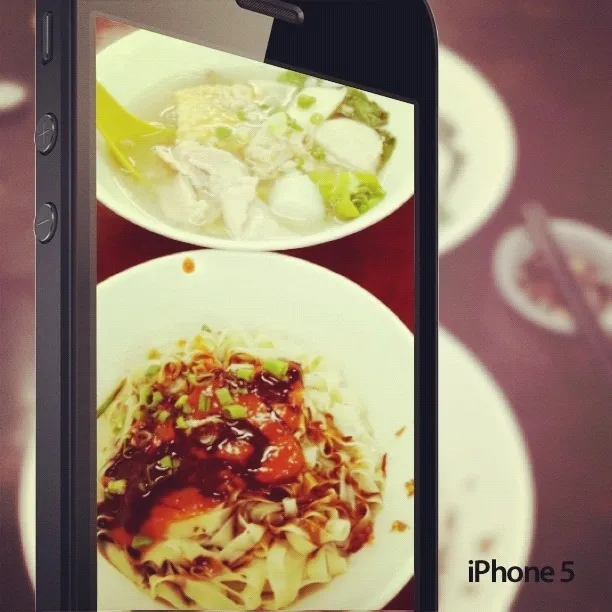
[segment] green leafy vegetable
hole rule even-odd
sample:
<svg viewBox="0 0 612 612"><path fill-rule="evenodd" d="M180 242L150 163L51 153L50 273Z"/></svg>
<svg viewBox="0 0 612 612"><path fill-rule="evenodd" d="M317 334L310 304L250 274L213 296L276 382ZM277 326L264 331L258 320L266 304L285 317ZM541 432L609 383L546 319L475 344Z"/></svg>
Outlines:
<svg viewBox="0 0 612 612"><path fill-rule="evenodd" d="M358 172L344 171L337 173L331 170L321 170L312 172L309 176L318 187L327 206L332 209L337 217L344 220L353 219L366 212L378 204L384 198L385 193L376 175L364 172Z"/></svg>
<svg viewBox="0 0 612 612"><path fill-rule="evenodd" d="M383 151L381 157L380 163L380 167L384 166L390 158L392 154L395 149L397 142L395 137L388 132L384 130L379 130L379 134L383 137Z"/></svg>
<svg viewBox="0 0 612 612"><path fill-rule="evenodd" d="M388 113L381 108L377 103L369 99L364 92L354 89L350 89L345 98L337 110L336 115L341 115L361 122L373 128L379 128L385 126L388 121Z"/></svg>

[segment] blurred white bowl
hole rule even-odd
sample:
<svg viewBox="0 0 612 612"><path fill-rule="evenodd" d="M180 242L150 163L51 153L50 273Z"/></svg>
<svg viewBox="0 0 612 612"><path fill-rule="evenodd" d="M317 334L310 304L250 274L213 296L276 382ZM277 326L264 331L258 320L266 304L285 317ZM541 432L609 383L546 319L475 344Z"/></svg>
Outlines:
<svg viewBox="0 0 612 612"><path fill-rule="evenodd" d="M439 56L439 114L454 130L453 147L463 155L464 161L447 193L442 184L440 189L439 254L446 253L470 238L491 218L503 203L514 178L517 159L517 136L509 110L495 89L478 70L448 49L441 46ZM442 151L440 155L440 179L444 182L445 166L451 162L447 158L451 153Z"/></svg>
<svg viewBox="0 0 612 612"><path fill-rule="evenodd" d="M98 144L97 159L97 198L108 208L129 221L158 234L193 245L221 249L263 251L294 249L329 242L360 231L382 220L402 206L414 193L414 110L412 105L385 97L368 94L389 112L389 123L386 129L397 138L397 147L379 178L387 194L383 201L366 213L351 221L330 225L313 234L255 240L235 240L177 228L140 208L126 188L116 181L118 170L110 160L103 143ZM133 111L134 101L141 99L144 93L175 79L193 74L205 74L208 70L227 71L260 79L275 79L281 69L269 65L151 32L140 30L125 36L102 50L97 57L97 78L123 106Z"/></svg>
<svg viewBox="0 0 612 612"><path fill-rule="evenodd" d="M535 324L562 334L573 334L576 330L573 321L545 311L534 303L517 284L517 273L520 267L531 255L534 249L526 230L522 227L516 227L505 234L497 245L493 259L493 271L496 284L503 297L515 311ZM551 222L552 230L564 252L579 254L587 257L595 263L603 276L612 284L612 237L586 224L566 219L556 219ZM601 322L606 329L612 331L612 320L602 318Z"/></svg>

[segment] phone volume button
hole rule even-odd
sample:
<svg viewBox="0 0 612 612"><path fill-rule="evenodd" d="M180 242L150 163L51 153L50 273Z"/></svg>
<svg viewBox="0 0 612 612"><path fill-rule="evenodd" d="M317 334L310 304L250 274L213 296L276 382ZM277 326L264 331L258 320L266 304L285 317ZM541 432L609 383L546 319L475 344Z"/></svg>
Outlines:
<svg viewBox="0 0 612 612"><path fill-rule="evenodd" d="M34 232L36 237L40 243L45 244L51 241L56 232L58 219L56 207L51 203L42 203L38 208L34 224Z"/></svg>
<svg viewBox="0 0 612 612"><path fill-rule="evenodd" d="M42 116L37 123L35 137L35 143L38 151L43 155L49 154L54 148L57 142L58 130L57 119L53 114L49 113Z"/></svg>

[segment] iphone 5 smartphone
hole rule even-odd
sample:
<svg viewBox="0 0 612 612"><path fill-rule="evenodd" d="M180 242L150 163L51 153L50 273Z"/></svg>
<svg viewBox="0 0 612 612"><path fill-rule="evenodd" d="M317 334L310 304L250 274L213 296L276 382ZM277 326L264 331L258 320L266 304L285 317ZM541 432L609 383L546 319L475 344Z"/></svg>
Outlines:
<svg viewBox="0 0 612 612"><path fill-rule="evenodd" d="M37 0L36 253L37 318L36 609L41 612L109 610L437 610L437 38L430 9L418 0Z"/></svg>

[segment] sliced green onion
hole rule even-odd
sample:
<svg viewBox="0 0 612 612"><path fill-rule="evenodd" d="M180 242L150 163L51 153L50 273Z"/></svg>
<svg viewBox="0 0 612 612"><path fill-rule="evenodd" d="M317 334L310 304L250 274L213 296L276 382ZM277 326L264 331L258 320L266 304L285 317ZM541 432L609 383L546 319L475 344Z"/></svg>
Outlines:
<svg viewBox="0 0 612 612"><path fill-rule="evenodd" d="M187 415L192 413L193 411L192 405L186 404L182 407L182 412Z"/></svg>
<svg viewBox="0 0 612 612"><path fill-rule="evenodd" d="M169 469L173 467L173 463L171 457L167 455L158 461L158 465L163 468L165 469Z"/></svg>
<svg viewBox="0 0 612 612"><path fill-rule="evenodd" d="M210 407L210 398L203 393L199 395L198 406L198 410L201 412L206 413L209 411Z"/></svg>
<svg viewBox="0 0 612 612"><path fill-rule="evenodd" d="M325 160L326 154L325 156L325 151L323 147L317 144L315 144L312 148L311 153L313 158L317 160L317 161L321 161Z"/></svg>
<svg viewBox="0 0 612 612"><path fill-rule="evenodd" d="M309 95L303 94L298 97L297 102L298 106L303 109L307 109L311 107L316 101L316 97Z"/></svg>
<svg viewBox="0 0 612 612"><path fill-rule="evenodd" d="M137 535L133 538L131 546L136 549L143 548L147 547L153 544L153 540L147 537L139 535Z"/></svg>
<svg viewBox="0 0 612 612"><path fill-rule="evenodd" d="M176 428L179 429L188 429L187 424L183 416L179 416L176 420Z"/></svg>
<svg viewBox="0 0 612 612"><path fill-rule="evenodd" d="M149 378L154 376L161 370L161 366L158 364L151 364L147 369L145 375Z"/></svg>
<svg viewBox="0 0 612 612"><path fill-rule="evenodd" d="M155 407L163 400L163 395L158 391L156 391L152 393L151 404L147 406L152 408Z"/></svg>
<svg viewBox="0 0 612 612"><path fill-rule="evenodd" d="M225 140L229 139L232 135L232 130L226 126L218 126L215 131L215 133L216 137L220 140Z"/></svg>
<svg viewBox="0 0 612 612"><path fill-rule="evenodd" d="M231 404L233 401L232 395L227 387L223 387L216 390L215 394L220 403L223 405Z"/></svg>
<svg viewBox="0 0 612 612"><path fill-rule="evenodd" d="M299 88L303 88L306 80L308 76L288 70L279 75L277 79L278 82L284 83L295 86Z"/></svg>
<svg viewBox="0 0 612 612"><path fill-rule="evenodd" d="M322 114L318 113L313 113L310 118L310 122L315 125L319 125L323 123L324 121L324 117Z"/></svg>
<svg viewBox="0 0 612 612"><path fill-rule="evenodd" d="M166 410L161 410L163 411L158 412L156 416L157 420L162 423L166 422L170 416L170 412Z"/></svg>
<svg viewBox="0 0 612 612"><path fill-rule="evenodd" d="M107 485L106 489L110 494L117 495L122 495L126 492L127 480L111 480Z"/></svg>
<svg viewBox="0 0 612 612"><path fill-rule="evenodd" d="M142 417L142 410L138 409L133 413L133 421L139 421Z"/></svg>
<svg viewBox="0 0 612 612"><path fill-rule="evenodd" d="M244 110L238 110L236 114L237 117L239 121L245 121L248 119Z"/></svg>
<svg viewBox="0 0 612 612"><path fill-rule="evenodd" d="M293 118L288 115L287 116L287 122L290 128L298 132L304 131L303 130L303 129Z"/></svg>
<svg viewBox="0 0 612 612"><path fill-rule="evenodd" d="M209 333L213 333L212 332L211 328L204 324L201 326L201 330Z"/></svg>
<svg viewBox="0 0 612 612"><path fill-rule="evenodd" d="M238 404L231 404L223 407L223 410L227 417L231 419L244 419L247 415L247 411L245 406Z"/></svg>
<svg viewBox="0 0 612 612"><path fill-rule="evenodd" d="M283 378L287 374L288 368L288 364L286 361L275 359L271 360L265 360L263 364L263 368L278 378Z"/></svg>
<svg viewBox="0 0 612 612"><path fill-rule="evenodd" d="M188 395L181 395L174 404L176 408L180 408L184 406L187 402L188 398Z"/></svg>
<svg viewBox="0 0 612 612"><path fill-rule="evenodd" d="M151 385L143 385L139 391L139 401L141 405L148 406L150 401L151 401L152 389Z"/></svg>
<svg viewBox="0 0 612 612"><path fill-rule="evenodd" d="M252 367L241 367L236 370L236 376L241 379L244 380L248 381L252 380L252 379L254 375L254 368Z"/></svg>

